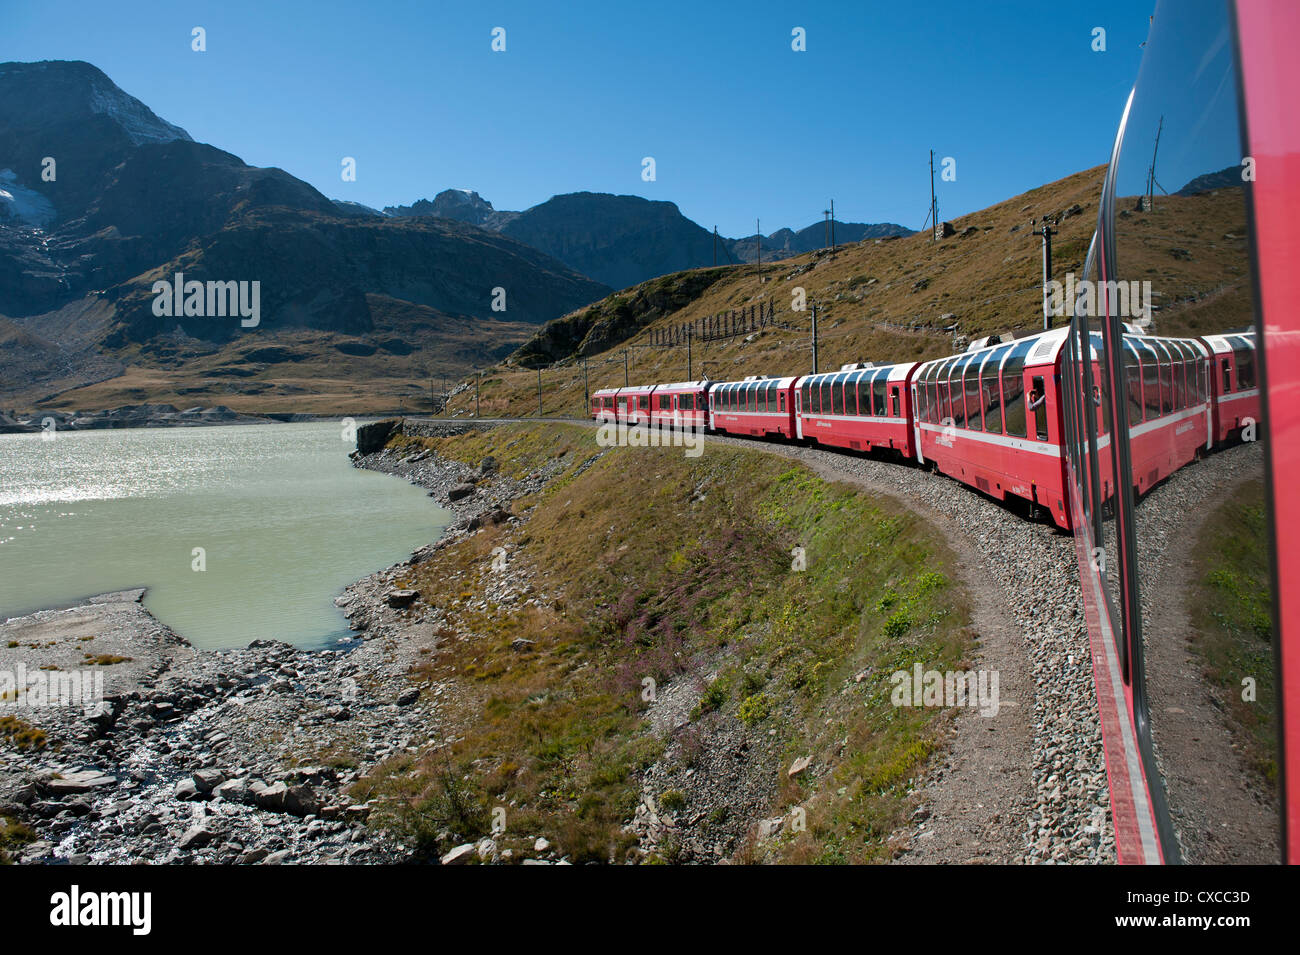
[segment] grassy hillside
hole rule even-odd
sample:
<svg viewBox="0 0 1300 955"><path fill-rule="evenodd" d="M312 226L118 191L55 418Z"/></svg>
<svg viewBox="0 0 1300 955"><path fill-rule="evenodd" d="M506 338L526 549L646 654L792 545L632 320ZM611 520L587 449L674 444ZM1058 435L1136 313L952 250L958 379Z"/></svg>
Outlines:
<svg viewBox="0 0 1300 955"><path fill-rule="evenodd" d="M790 311L795 288L802 288L809 302L821 302L819 369L828 370L850 361L916 360L950 353L955 333L968 338L992 333L1041 327L1041 240L1032 235L1031 219L1062 216L1054 242L1054 273L1080 272L1095 223L1103 168L1098 166L953 221L956 234L934 243L927 232L897 239L871 240L841 248L833 255L823 250L770 264L729 267L688 304L667 315L649 315L649 321L601 354L587 354L590 389L623 385L625 347L631 383L684 380L688 372L686 347L650 347L652 333L727 311L773 301L777 320L793 325L719 342L694 342L691 373L719 380L757 373L802 373L811 369L809 313ZM537 414L537 373L503 364L484 372L480 400L482 413ZM577 413L583 404L583 369L573 360L543 372L543 408L548 413ZM675 281L674 275L620 293L575 315L610 309L615 302L638 300L651 285ZM474 390L471 384L452 404L450 410L473 413ZM550 351L529 343L520 355Z"/></svg>
<svg viewBox="0 0 1300 955"><path fill-rule="evenodd" d="M564 469L538 496L514 502L522 523L490 525L415 567L401 584L420 591L416 614L439 633L439 643L410 678L439 700L441 745L392 759L357 787L357 798L381 798L384 821L433 852L488 833L494 809L506 813L498 846L526 848L541 834L575 861L719 859L843 862L888 859L897 847L890 838L906 819L913 782L943 738L943 710L891 706L889 675L916 662L942 670L960 668L973 639L950 553L934 531L909 511L823 480L775 456L711 445L695 460L676 449L600 449L590 431L562 426L513 427L443 439L399 438L475 464L490 452L507 474L525 475L559 459ZM639 802L648 803L667 824L668 836L648 851L626 827ZM779 816L787 820L778 835L760 841L757 822ZM528 581L521 595L503 596L505 577ZM798 545L806 551L806 570L794 571L790 552ZM799 757L811 758L806 771L787 771ZM504 548L510 572L492 566Z"/></svg>
<svg viewBox="0 0 1300 955"><path fill-rule="evenodd" d="M1026 333L1042 328L1041 239L1033 235L1032 219L1061 218L1053 242L1053 276L1061 282L1070 271L1079 279L1096 221L1103 166L1046 185L954 221L955 234L934 243L927 232L893 240L868 240L830 253L823 250L772 264L680 273L627 290L545 327L509 361L484 372L479 400L483 414L538 414L537 371L514 367L544 357L557 363L543 370L543 410L549 414L574 414L583 410L583 358L590 389L700 377L724 380L758 373L791 374L811 371L810 313L791 311L792 296L798 288L820 305L820 371L832 370L849 361L903 361L940 357L974 338L993 333ZM1126 280L1151 281L1154 334L1200 334L1248 324L1251 306L1244 211L1239 190L1226 188L1190 196L1158 197L1154 211L1139 211L1134 197L1119 199L1117 224L1121 271ZM686 346L652 347L653 335L709 316L771 302L784 327L720 341L694 341L689 369ZM666 292L698 289L699 293L675 311L639 307L643 301L663 302ZM451 412L473 413L473 384L452 403ZM560 341L572 344L567 361L556 346Z"/></svg>

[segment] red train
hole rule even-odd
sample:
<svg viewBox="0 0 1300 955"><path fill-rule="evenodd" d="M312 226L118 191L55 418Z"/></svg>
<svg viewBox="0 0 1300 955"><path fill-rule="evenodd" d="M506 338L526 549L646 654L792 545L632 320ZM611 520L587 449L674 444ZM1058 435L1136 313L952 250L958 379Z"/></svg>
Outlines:
<svg viewBox="0 0 1300 955"><path fill-rule="evenodd" d="M922 363L847 366L834 373L614 389L592 395L591 417L635 423L647 399L658 421L746 437L814 443L850 451L886 451L1050 518L1075 537L1120 862L1300 862L1300 789L1290 784L1300 763L1300 545L1279 530L1300 526L1300 496L1276 494L1300 468L1300 441L1288 440L1300 413L1300 319L1289 300L1289 276L1300 255L1300 127L1292 119L1292 104L1300 99L1299 5L1287 0L1166 0L1156 8L1138 81L1125 108L1102 190L1097 226L1066 326ZM1227 447L1234 457L1194 508L1147 504L1167 477L1210 451ZM1222 333L1151 337L1138 327L1154 308L1162 327L1238 329ZM1159 180L1181 185L1172 194L1154 192L1150 164L1159 130ZM1187 271L1153 268L1168 257L1195 265ZM1146 297L1137 316L1129 289ZM1167 524L1184 521L1171 540Z"/></svg>

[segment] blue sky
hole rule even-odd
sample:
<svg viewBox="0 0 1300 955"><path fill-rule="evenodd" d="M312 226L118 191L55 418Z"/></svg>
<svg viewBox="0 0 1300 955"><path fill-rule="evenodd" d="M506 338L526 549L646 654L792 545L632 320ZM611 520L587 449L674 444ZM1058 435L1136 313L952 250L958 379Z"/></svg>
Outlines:
<svg viewBox="0 0 1300 955"><path fill-rule="evenodd" d="M228 0L216 3L5 0L0 60L81 59L94 64L165 119L253 164L280 166L332 196L378 206L415 201L449 187L475 189L499 209L522 209L562 192L588 190L669 199L700 224L732 236L752 234L758 216L764 232L815 223L832 197L840 221L894 221L919 229L929 209L928 150L956 159L956 182L938 182L941 217L953 218L1105 160L1140 57L1154 0L1073 2L697 2L591 3L280 2ZM341 181L341 159L357 159L357 182ZM191 28L206 29L207 52L191 51ZM491 30L506 29L506 52L491 51ZM657 181L642 181L642 158L655 157ZM806 29L806 53L790 49L794 27ZM1094 27L1106 29L1106 52L1092 51Z"/></svg>

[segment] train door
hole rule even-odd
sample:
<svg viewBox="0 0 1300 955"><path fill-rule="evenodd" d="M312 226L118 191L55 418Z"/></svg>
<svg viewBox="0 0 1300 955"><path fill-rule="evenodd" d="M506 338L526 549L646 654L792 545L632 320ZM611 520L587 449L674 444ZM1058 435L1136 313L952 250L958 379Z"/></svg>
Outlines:
<svg viewBox="0 0 1300 955"><path fill-rule="evenodd" d="M806 391L807 383L800 383L793 389L794 399L794 422L795 434L798 439L804 438L802 417L803 397Z"/></svg>
<svg viewBox="0 0 1300 955"><path fill-rule="evenodd" d="M918 399L918 386L917 379L924 377L919 373L912 383L912 425L915 454L918 463L924 465L925 461L922 449L920 415L918 411L922 406Z"/></svg>

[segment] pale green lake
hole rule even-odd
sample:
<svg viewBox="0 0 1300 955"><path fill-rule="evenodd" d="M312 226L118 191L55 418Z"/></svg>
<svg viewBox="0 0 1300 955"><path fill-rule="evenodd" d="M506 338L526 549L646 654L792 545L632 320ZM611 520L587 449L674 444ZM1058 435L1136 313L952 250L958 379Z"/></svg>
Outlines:
<svg viewBox="0 0 1300 955"><path fill-rule="evenodd" d="M205 648L241 647L256 639L279 639L303 646L324 646L350 633L333 599L352 582L406 558L412 550L437 539L449 515L421 490L400 478L354 468L346 455L354 448L338 422L299 424L64 432L47 441L39 435L0 435L0 620L110 591L146 587L145 607L193 644ZM206 570L194 570L194 548L203 548Z"/></svg>

